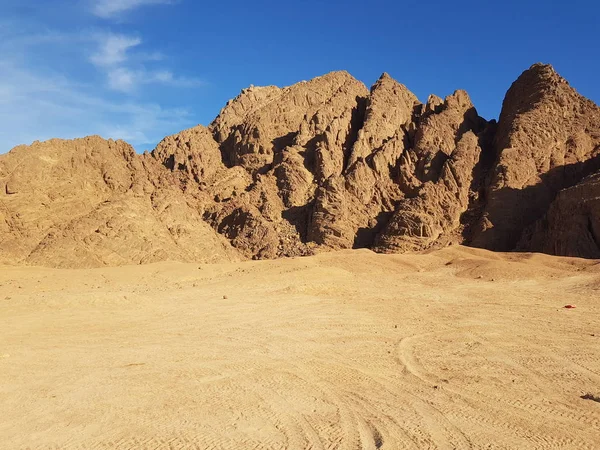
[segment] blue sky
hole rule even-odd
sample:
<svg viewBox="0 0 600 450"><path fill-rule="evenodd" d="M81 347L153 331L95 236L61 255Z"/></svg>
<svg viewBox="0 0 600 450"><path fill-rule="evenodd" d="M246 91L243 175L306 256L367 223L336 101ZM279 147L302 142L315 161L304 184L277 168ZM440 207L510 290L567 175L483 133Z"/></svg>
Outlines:
<svg viewBox="0 0 600 450"><path fill-rule="evenodd" d="M591 1L554 2L534 0L492 2L478 1L318 1L310 0L301 2L222 0L215 2L191 0L0 0L0 154L19 144L56 137L70 138L92 134L125 139L140 151L152 149L161 138L197 124L208 124L218 113L221 107L247 85L287 85L335 70L347 70L369 87L384 71L409 87L423 102L431 92L444 97L458 88L467 90L482 117L497 118L505 92L518 75L536 61L551 63L582 94L600 103L600 36L600 5Z"/></svg>

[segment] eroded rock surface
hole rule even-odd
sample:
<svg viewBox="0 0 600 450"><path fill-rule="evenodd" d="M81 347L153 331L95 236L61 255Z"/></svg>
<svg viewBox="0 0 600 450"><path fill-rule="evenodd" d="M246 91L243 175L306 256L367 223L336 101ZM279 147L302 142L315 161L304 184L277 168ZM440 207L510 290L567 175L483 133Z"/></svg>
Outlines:
<svg viewBox="0 0 600 450"><path fill-rule="evenodd" d="M242 258L226 239L216 234L210 226L203 222L197 207L187 202L173 177L151 157L137 155L129 145L121 141L107 141L97 136L69 141L55 139L45 142L16 148L0 158L0 185L5 187L0 194L0 263L18 263L62 267L93 267L105 265L139 264L165 260L206 261L238 260Z"/></svg>
<svg viewBox="0 0 600 450"><path fill-rule="evenodd" d="M558 255L600 259L600 172L585 179L580 183L560 192L543 218L536 222L522 237L517 249Z"/></svg>
<svg viewBox="0 0 600 450"><path fill-rule="evenodd" d="M508 91L504 101L494 145L497 157L486 192L486 207L472 244L494 250L506 251L514 249L524 229L543 216L560 190L572 186L588 175L600 169L600 110L594 103L578 94L551 66L536 64L522 74Z"/></svg>

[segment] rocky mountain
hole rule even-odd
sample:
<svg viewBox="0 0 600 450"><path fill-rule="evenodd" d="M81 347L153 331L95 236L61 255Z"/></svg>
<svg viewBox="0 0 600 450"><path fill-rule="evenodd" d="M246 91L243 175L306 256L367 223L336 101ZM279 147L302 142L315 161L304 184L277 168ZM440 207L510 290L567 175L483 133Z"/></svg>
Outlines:
<svg viewBox="0 0 600 450"><path fill-rule="evenodd" d="M514 249L524 230L544 215L559 192L580 182L584 177L600 170L600 109L591 101L581 96L561 77L550 66L537 64L521 75L508 91L504 101L494 141L494 150L497 156L487 185L484 213L470 244L495 250L507 251Z"/></svg>
<svg viewBox="0 0 600 450"><path fill-rule="evenodd" d="M600 166L600 108L580 95L548 65L536 64L522 74L508 91L498 123L480 118L466 91L458 91L444 99L432 95L423 105L406 87L385 74L369 89L346 72L336 72L288 87L249 87L228 103L208 127L199 126L166 138L150 153L138 156L127 143L92 137L70 141L54 140L16 148L0 158L0 263L77 267L146 263L160 260L213 261L305 255L330 249L369 248L383 252L422 250L457 243L505 251L513 249L600 258L600 211L598 207Z"/></svg>
<svg viewBox="0 0 600 450"><path fill-rule="evenodd" d="M72 141L54 140L16 148L0 158L0 264L17 263L63 267L86 267L146 263L170 259L188 261L208 261L239 260L241 256L226 239L218 235L203 220L194 203L188 202L172 176L156 159L146 155L137 155L129 145L121 141L107 141L98 137L89 137Z"/></svg>

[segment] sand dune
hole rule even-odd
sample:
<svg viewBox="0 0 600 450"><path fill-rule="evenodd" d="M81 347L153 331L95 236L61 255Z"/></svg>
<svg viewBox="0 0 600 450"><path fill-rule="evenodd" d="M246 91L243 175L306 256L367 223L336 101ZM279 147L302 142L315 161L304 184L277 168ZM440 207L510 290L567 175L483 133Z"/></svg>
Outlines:
<svg viewBox="0 0 600 450"><path fill-rule="evenodd" d="M0 447L4 449L163 449L311 449L596 448L600 445L600 393L600 264L596 261L527 254L498 254L461 247L450 247L430 254L378 255L366 250L331 253L305 258L209 265L170 263L86 270L1 267L0 278ZM565 304L576 304L576 309L564 309Z"/></svg>

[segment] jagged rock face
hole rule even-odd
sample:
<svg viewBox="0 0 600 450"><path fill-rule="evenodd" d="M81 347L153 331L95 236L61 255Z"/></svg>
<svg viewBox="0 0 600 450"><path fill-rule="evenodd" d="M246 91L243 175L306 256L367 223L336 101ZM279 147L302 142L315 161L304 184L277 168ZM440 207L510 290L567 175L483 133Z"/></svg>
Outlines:
<svg viewBox="0 0 600 450"><path fill-rule="evenodd" d="M164 138L153 151L151 155L167 168L177 173L185 185L190 184L205 187L214 181L216 174L224 169L221 153L217 143L208 129L202 126L198 126Z"/></svg>
<svg viewBox="0 0 600 450"><path fill-rule="evenodd" d="M481 119L466 92L460 90L443 99L432 95L423 105L408 89L385 74L369 89L345 72L336 72L285 88L272 87L246 89L226 105L210 127L198 126L166 138L149 154L136 155L128 144L93 137L71 141L54 140L16 148L0 158L0 263L21 263L68 267L87 267L149 262L163 260L212 261L306 255L330 249L366 247L382 252L423 250L454 243L471 244L497 250L523 249L596 258L598 247L598 178L582 179L600 167L600 114L596 106L578 94L548 66L536 65L522 74L507 93L499 124Z"/></svg>
<svg viewBox="0 0 600 450"><path fill-rule="evenodd" d="M472 242L473 245L496 250L506 251L514 249L524 230L543 215L560 190L573 185L586 176L600 168L600 109L592 102L579 95L572 87L549 66L536 64L522 74L510 88L504 101L495 139L497 158L486 193L486 203L485 212Z"/></svg>
<svg viewBox="0 0 600 450"><path fill-rule="evenodd" d="M209 261L238 260L242 257L225 239L218 235L204 222L196 209L187 204L173 177L151 157L137 155L129 145L121 141L105 141L97 136L69 141L55 140L15 148L0 159L0 227L1 236L0 262L33 264L60 267L94 267L104 265L136 264L170 259L185 261Z"/></svg>
<svg viewBox="0 0 600 450"><path fill-rule="evenodd" d="M585 179L581 183L560 192L550 207L544 218L539 220L525 233L516 249L547 253L562 256L569 256L600 259L600 172Z"/></svg>
<svg viewBox="0 0 600 450"><path fill-rule="evenodd" d="M415 111L420 109L421 105L416 97L404 86L384 73L371 89L370 94L366 101L366 109L364 123L358 132L342 179L336 183L345 187L345 208L331 207L331 212L340 216L336 219L339 224L346 223L345 227L337 226L339 232L344 227L345 240L351 244L342 246L370 247L381 227L394 209L396 202L405 196L398 172L399 161L407 151L411 134L414 130ZM327 216L322 216L321 220L313 220L313 227L317 230L327 228ZM324 241L334 248L340 248L334 233L330 242Z"/></svg>
<svg viewBox="0 0 600 450"><path fill-rule="evenodd" d="M362 246L373 247L380 251L393 251L428 248L439 242L441 236L455 234L461 226L459 219L469 206L468 200L474 171L481 151L477 138L485 129L486 121L479 117L466 92L458 91L444 100L432 97L426 105L415 103L404 103L406 111L410 110L413 114L410 121L401 125L395 135L386 139L383 146L375 149L363 162L359 160L353 169L363 171L362 182L349 173L348 179L352 192L357 198L356 205L363 204L372 205L363 218L371 222L365 227L361 227ZM418 231L408 224L420 217L427 220L440 221L441 225L424 232ZM370 199L365 196L365 192L373 192ZM403 93L402 97L414 99ZM456 170L461 170L461 174L455 175ZM440 188L439 196L434 192ZM462 140L468 133L469 137Z"/></svg>
<svg viewBox="0 0 600 450"><path fill-rule="evenodd" d="M206 204L204 217L218 231L224 233L247 257L270 257L302 255L312 253L313 244L320 240L311 230L312 219L320 214L315 211L317 194L330 177L341 177L363 119L368 89L345 72L335 72L307 82L302 82L287 88L252 88L245 90L225 107L210 127L220 147L222 158L229 171L244 169L248 175L246 189L234 197ZM344 247L352 246L351 240Z"/></svg>
<svg viewBox="0 0 600 450"><path fill-rule="evenodd" d="M384 73L371 89L367 104L364 124L359 131L348 162L348 166L352 166L358 159L363 159L374 153L379 152L384 144L408 127L413 119L414 110L421 106L417 97L404 86L391 78L388 74Z"/></svg>
<svg viewBox="0 0 600 450"><path fill-rule="evenodd" d="M337 72L283 89L257 88L246 90L225 108L211 126L227 166L244 168L252 177L252 183L238 197L207 206L207 218L217 230L230 238L235 246L250 257L270 257L307 254L316 249L334 249L372 246L377 235L395 211L397 204L407 196L414 196L425 183L438 181L445 163L453 154L462 136L468 132L479 134L487 123L478 116L466 93L460 90L445 100L432 97L425 106L404 86L384 74L369 91L345 72ZM447 202L457 206L458 215L468 207L468 202L448 198ZM426 248L434 244L433 240L424 238L419 245ZM443 232L453 232L460 224L452 220L453 229ZM469 162L471 172L478 159ZM396 241L397 246L405 237L401 234ZM413 237L411 247L419 246ZM467 182L465 193L471 187Z"/></svg>
<svg viewBox="0 0 600 450"><path fill-rule="evenodd" d="M424 249L436 244L451 242L461 243L462 239L456 233L461 227L460 219L462 215L469 207L474 168L480 156L481 150L476 136L471 130L463 134L449 157L443 164L438 179L434 181L427 181L420 188L417 196L406 198L400 201L391 219L377 240L376 249L387 252L392 252Z"/></svg>
<svg viewBox="0 0 600 450"><path fill-rule="evenodd" d="M274 87L246 89L223 109L210 127L223 152L227 166L240 165L252 171L259 170L267 170L273 162L273 155L286 147L296 144L303 147L309 144L310 140L329 131L329 139L344 138L344 123L336 123L341 116L347 116L347 110L357 108L358 99L367 96L367 88L345 72L335 72L282 89Z"/></svg>

